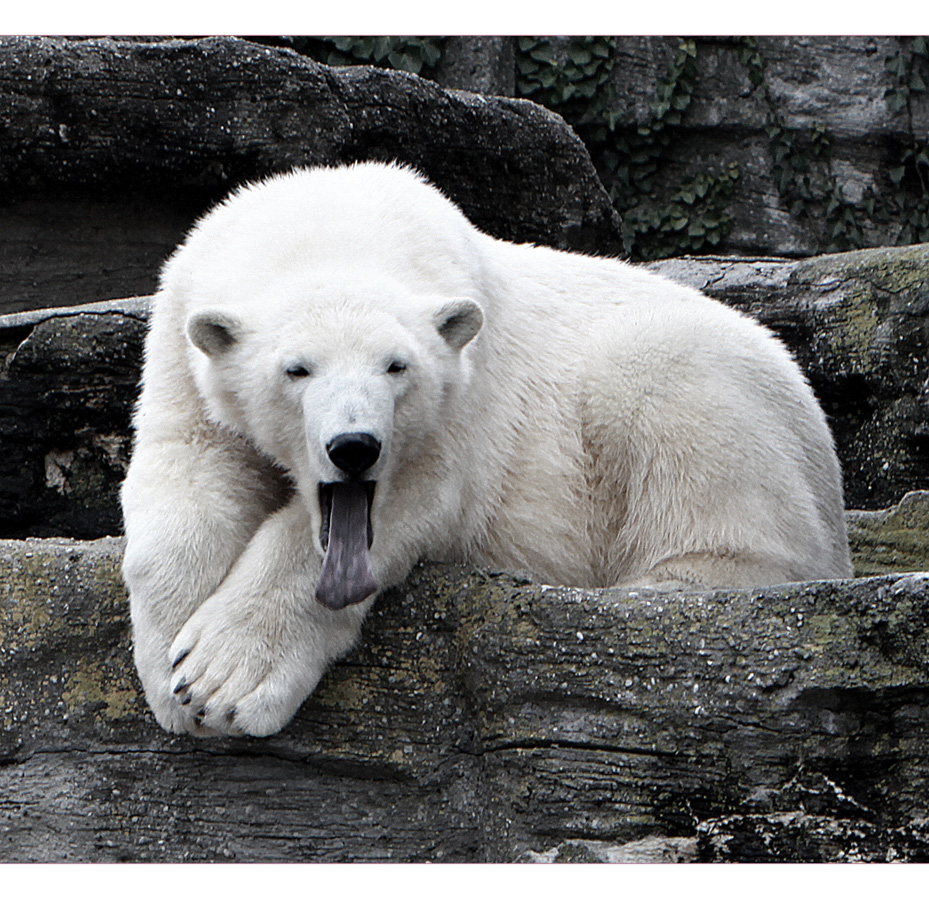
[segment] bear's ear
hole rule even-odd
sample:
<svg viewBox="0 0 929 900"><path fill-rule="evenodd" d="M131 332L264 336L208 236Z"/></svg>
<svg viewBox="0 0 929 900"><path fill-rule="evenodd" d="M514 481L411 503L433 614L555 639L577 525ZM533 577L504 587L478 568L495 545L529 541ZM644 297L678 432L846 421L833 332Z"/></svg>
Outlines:
<svg viewBox="0 0 929 900"><path fill-rule="evenodd" d="M434 321L439 333L449 346L456 350L460 350L474 338L481 329L484 319L483 313L479 305L470 299L456 299L446 303L438 309L434 315Z"/></svg>
<svg viewBox="0 0 929 900"><path fill-rule="evenodd" d="M237 318L224 311L214 310L201 310L190 315L187 321L186 330L188 338L192 344L208 356L215 357L227 352L240 338L243 330L241 323Z"/></svg>

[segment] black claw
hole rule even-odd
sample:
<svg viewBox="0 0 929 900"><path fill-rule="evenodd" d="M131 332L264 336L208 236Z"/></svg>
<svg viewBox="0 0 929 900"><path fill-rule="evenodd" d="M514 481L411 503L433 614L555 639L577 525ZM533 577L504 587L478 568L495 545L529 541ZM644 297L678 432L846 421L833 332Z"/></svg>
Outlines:
<svg viewBox="0 0 929 900"><path fill-rule="evenodd" d="M231 723L235 720L237 713L237 708L233 707L225 716L227 722Z"/></svg>
<svg viewBox="0 0 929 900"><path fill-rule="evenodd" d="M185 705L185 706L190 704L192 700L192 694L189 694L181 700L181 705Z"/></svg>
<svg viewBox="0 0 929 900"><path fill-rule="evenodd" d="M172 669L177 667L190 653L190 649L184 649L177 657L172 664Z"/></svg>
<svg viewBox="0 0 929 900"><path fill-rule="evenodd" d="M181 680L175 687L173 690L173 694L178 694L184 690L189 686L185 680Z"/></svg>

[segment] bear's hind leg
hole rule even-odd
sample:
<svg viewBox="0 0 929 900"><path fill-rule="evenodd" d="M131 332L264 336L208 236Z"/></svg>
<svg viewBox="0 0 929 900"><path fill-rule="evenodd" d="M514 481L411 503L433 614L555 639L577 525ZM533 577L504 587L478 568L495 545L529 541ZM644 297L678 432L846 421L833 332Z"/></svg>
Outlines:
<svg viewBox="0 0 929 900"><path fill-rule="evenodd" d="M692 591L717 587L738 588L754 587L798 580L790 574L789 566L757 554L719 551L690 552L662 560L640 575L621 580L614 586L626 588L642 587L662 591Z"/></svg>
<svg viewBox="0 0 929 900"><path fill-rule="evenodd" d="M620 326L604 332L591 351L583 384L584 441L590 463L593 514L590 540L598 552L598 583L729 587L771 584L845 576L850 573L839 470L828 430L814 396L785 352L760 327L708 301L628 309Z"/></svg>

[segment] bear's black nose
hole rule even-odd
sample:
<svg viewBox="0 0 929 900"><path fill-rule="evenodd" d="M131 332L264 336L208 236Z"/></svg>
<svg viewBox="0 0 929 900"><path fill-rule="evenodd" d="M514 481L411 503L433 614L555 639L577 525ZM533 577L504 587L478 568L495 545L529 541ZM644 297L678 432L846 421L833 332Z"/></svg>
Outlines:
<svg viewBox="0 0 929 900"><path fill-rule="evenodd" d="M358 475L373 465L379 457L381 446L380 442L369 433L346 433L337 436L329 442L326 448L329 458L340 470L350 475Z"/></svg>

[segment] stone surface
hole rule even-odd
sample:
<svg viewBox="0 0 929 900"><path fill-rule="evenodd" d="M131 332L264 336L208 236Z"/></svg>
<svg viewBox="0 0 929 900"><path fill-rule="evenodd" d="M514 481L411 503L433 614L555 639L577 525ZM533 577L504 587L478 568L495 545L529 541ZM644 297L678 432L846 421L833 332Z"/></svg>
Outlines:
<svg viewBox="0 0 929 900"><path fill-rule="evenodd" d="M734 224L722 252L800 256L822 252L830 246L832 225L815 205L802 212L790 207L797 197L781 197L773 173L781 151L792 145L795 157L788 167L800 181L811 176L812 193L821 196L834 186L862 228L863 246L894 245L908 217L896 208L886 218L870 213L863 202L871 192L880 204L895 192L888 173L899 165L907 148L925 145L929 95L914 77L906 108L896 110L890 100L902 83L887 62L911 51L913 38L887 36L765 35L754 38L755 61L750 67L744 60L750 38L706 35L693 38L696 55L693 95L680 124L670 127L671 141L658 160L652 188L642 193L643 207L660 207L688 178L718 171L735 162L741 175L726 210ZM681 43L681 37L617 35L611 77L597 98L618 124L619 140L653 123L659 92ZM472 51L472 58L484 62L483 73L512 63L516 38L496 45L486 40ZM911 163L906 177L912 201L925 197L925 167L918 176ZM482 73L469 74L467 65L459 65L456 85L484 91ZM807 149L814 134L829 141L828 157L817 157ZM556 55L567 53L569 37L548 37ZM783 128L776 151L767 129L773 119ZM763 67L762 85L752 81L752 67L756 76Z"/></svg>
<svg viewBox="0 0 929 900"><path fill-rule="evenodd" d="M56 539L0 542L0 857L4 861L417 861L928 860L929 716L929 574L684 595L545 587L504 575L438 566L419 567L402 587L383 596L366 624L362 644L331 671L288 728L272 738L198 740L164 734L146 710L131 663L125 596L118 570L122 541L74 542Z"/></svg>
<svg viewBox="0 0 929 900"><path fill-rule="evenodd" d="M152 292L159 266L197 216L238 183L304 164L332 164L366 159L397 160L417 166L456 201L479 227L500 237L586 251L616 252L621 249L619 222L582 143L560 117L532 103L449 90L410 74L366 67L329 68L288 50L227 38L138 42L107 39L81 40L9 37L0 39L0 186L5 196L0 215L0 313Z"/></svg>
<svg viewBox="0 0 929 900"><path fill-rule="evenodd" d="M78 314L18 314L9 317L9 326L0 325L0 488L0 537L65 535L88 538L121 533L122 523L117 494L128 463L131 442L130 417L137 394L145 327L141 304L119 303L82 309Z"/></svg>
<svg viewBox="0 0 929 900"><path fill-rule="evenodd" d="M856 575L864 576L925 569L929 569L929 490L908 492L899 503L886 509L873 511L852 511L847 514L847 522Z"/></svg>
<svg viewBox="0 0 929 900"><path fill-rule="evenodd" d="M444 87L486 94L512 97L515 93L516 69L514 40L510 37L492 36L450 36L445 39L436 77L437 82Z"/></svg>

